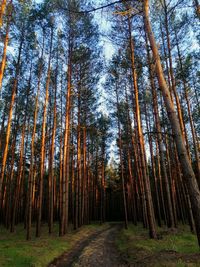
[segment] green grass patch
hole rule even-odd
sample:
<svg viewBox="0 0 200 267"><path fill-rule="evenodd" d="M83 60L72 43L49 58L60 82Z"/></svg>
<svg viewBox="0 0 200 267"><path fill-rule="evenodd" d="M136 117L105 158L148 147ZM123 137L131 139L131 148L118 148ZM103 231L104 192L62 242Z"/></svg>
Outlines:
<svg viewBox="0 0 200 267"><path fill-rule="evenodd" d="M162 238L158 240L149 239L148 234L148 230L144 229L141 225L136 226L130 225L129 226L128 230L123 229L119 234L117 238L116 243L119 249L124 256L132 263L137 262L141 263L144 259L144 267L147 263L145 259L148 259L149 263L149 266L196 266L200 266L200 253L198 262L198 257L199 249L196 236L189 231L189 227L181 227L177 230L173 231L170 231L166 229L158 229L159 235ZM151 265L151 259L155 263ZM156 257L158 260L158 264L155 260ZM194 259L194 263L192 263L192 259ZM176 263L173 265L173 260ZM170 262L169 265L165 262ZM164 263L162 265L162 260Z"/></svg>
<svg viewBox="0 0 200 267"><path fill-rule="evenodd" d="M34 237L35 233L35 228L32 229L32 237L33 237L31 241L25 241L26 233L22 225L17 226L15 233L11 233L1 226L0 229L0 266L9 267L41 267L45 266L55 258L59 256L73 247L75 243L85 238L97 230L106 227L106 225L101 226L98 224L92 224L87 226L84 226L77 231L70 231L66 236L62 237L58 237L58 225L54 225L54 232L49 236L47 226L43 226L42 231L42 235L39 239Z"/></svg>

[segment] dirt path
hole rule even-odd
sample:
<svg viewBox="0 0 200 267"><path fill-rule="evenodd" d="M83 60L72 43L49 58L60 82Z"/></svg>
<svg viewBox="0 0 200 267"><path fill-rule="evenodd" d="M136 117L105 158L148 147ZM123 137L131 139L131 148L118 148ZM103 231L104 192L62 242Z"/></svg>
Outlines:
<svg viewBox="0 0 200 267"><path fill-rule="evenodd" d="M118 252L115 246L115 239L117 234L121 227L120 225L114 225L107 229L97 233L86 240L84 240L68 254L62 256L56 261L48 266L54 267L52 266L61 267L118 267L125 267L129 266L122 258Z"/></svg>
<svg viewBox="0 0 200 267"><path fill-rule="evenodd" d="M72 266L75 267L101 267L128 266L122 259L119 254L116 248L114 243L116 235L119 230L119 226L115 226L110 229L107 230L102 233L96 238L87 246L84 249L78 259Z"/></svg>

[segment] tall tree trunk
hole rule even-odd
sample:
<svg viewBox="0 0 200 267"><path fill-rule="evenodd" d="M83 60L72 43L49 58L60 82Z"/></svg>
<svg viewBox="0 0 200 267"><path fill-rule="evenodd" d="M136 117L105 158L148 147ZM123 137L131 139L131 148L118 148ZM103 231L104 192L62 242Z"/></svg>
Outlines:
<svg viewBox="0 0 200 267"><path fill-rule="evenodd" d="M195 9L195 11L199 19L200 19L200 5L198 0L193 0Z"/></svg>
<svg viewBox="0 0 200 267"><path fill-rule="evenodd" d="M192 168L187 152L186 148L182 134L180 125L174 108L172 102L170 95L169 89L165 80L160 58L156 42L152 31L151 24L149 18L149 4L148 0L144 0L144 14L146 30L151 46L153 54L155 60L156 58L156 72L158 80L163 96L169 119L172 127L178 153L186 185L190 196L193 213L196 227L198 241L200 246L200 194L198 186L193 169Z"/></svg>
<svg viewBox="0 0 200 267"><path fill-rule="evenodd" d="M127 207L126 194L125 189L124 172L123 160L122 153L122 148L123 150L122 143L121 128L119 118L120 114L119 113L119 103L118 86L117 82L116 80L116 85L115 90L116 94L117 106L117 123L118 127L119 145L120 161L121 173L122 187L124 211L124 215L125 229L128 229L128 222Z"/></svg>
<svg viewBox="0 0 200 267"><path fill-rule="evenodd" d="M20 150L18 167L16 180L16 184L14 192L13 203L12 215L11 228L11 232L15 232L14 231L16 216L16 210L19 199L21 184L22 176L23 172L24 154L24 150L25 134L26 126L27 116L29 101L29 96L31 88L32 74L32 63L31 63L29 80L28 84L28 88L26 98L25 112L24 119L21 136L21 141Z"/></svg>
<svg viewBox="0 0 200 267"><path fill-rule="evenodd" d="M2 27L3 23L3 17L6 9L6 5L7 1L6 0L2 0L0 6L0 27Z"/></svg>
<svg viewBox="0 0 200 267"><path fill-rule="evenodd" d="M45 155L45 147L46 131L47 111L48 104L49 98L49 90L51 71L51 57L52 53L53 35L53 26L51 30L50 48L50 52L48 64L47 77L46 82L45 95L45 99L43 109L43 118L42 125L41 142L41 146L40 165L40 170L39 189L39 194L38 207L37 222L36 231L36 235L38 238L41 234L41 227L42 211L43 191L43 181L44 175Z"/></svg>
<svg viewBox="0 0 200 267"><path fill-rule="evenodd" d="M32 205L34 202L35 191L33 187L35 185L34 180L34 172L35 174L34 167L35 145L35 140L36 128L38 113L38 106L40 90L41 83L42 69L42 65L39 61L39 71L38 76L37 91L35 99L35 103L33 119L33 127L31 137L31 146L30 165L28 179L28 183L27 202L27 208L26 206L27 213L26 226L27 234L26 236L27 240L31 239L31 230L32 210ZM43 43L42 54L41 59L43 59L44 41L44 35L43 38Z"/></svg>
<svg viewBox="0 0 200 267"><path fill-rule="evenodd" d="M144 140L142 129L140 114L140 109L138 93L137 74L135 66L135 65L134 44L132 35L131 20L129 15L128 19L129 33L130 48L131 54L131 59L132 75L133 83L135 98L135 111L137 127L138 140L139 150L140 150L141 162L142 171L144 182L147 205L147 209L149 226L149 232L150 238L157 238L154 210L153 205L151 193L150 183L147 171L145 159Z"/></svg>
<svg viewBox="0 0 200 267"><path fill-rule="evenodd" d="M175 31L176 44L177 48L179 61L182 75L183 75L182 77L184 90L184 94L187 106L188 113L190 125L191 130L192 134L193 143L195 155L197 171L197 175L199 186L200 188L200 165L199 152L197 138L196 132L194 126L193 118L192 117L191 108L189 100L187 86L187 82L185 76L183 72L183 64L180 50L179 45L178 38L176 30Z"/></svg>
<svg viewBox="0 0 200 267"><path fill-rule="evenodd" d="M55 143L56 132L57 114L56 116L57 110L57 106L56 108L57 102L57 77L56 78L55 86L54 91L55 89L54 98L53 119L52 137L50 150L50 154L49 159L50 157L49 164L50 162L49 171L49 233L52 233L53 226L54 208L54 197L55 199L54 192L54 161ZM57 67L58 69L58 64ZM55 75L57 76L57 74Z"/></svg>
<svg viewBox="0 0 200 267"><path fill-rule="evenodd" d="M87 185L87 145L86 140L87 142L87 137L86 126L84 126L83 129L83 188L82 205L82 221L85 222L87 221L87 203Z"/></svg>
<svg viewBox="0 0 200 267"><path fill-rule="evenodd" d="M12 8L11 8L9 13L8 16L6 29L6 33L4 41L4 45L2 59L0 69L0 93L2 89L2 84L4 73L6 62L6 58L7 50L9 39L9 35L10 25L12 13Z"/></svg>
<svg viewBox="0 0 200 267"><path fill-rule="evenodd" d="M62 236L63 234L62 216L63 212L63 126L62 128L63 122L63 109L62 92L63 84L63 80L61 77L61 85L60 102L60 115L61 119L60 126L60 148L59 167L60 165L59 170L59 236Z"/></svg>
<svg viewBox="0 0 200 267"><path fill-rule="evenodd" d="M169 216L168 221L168 227L173 227L175 226L173 212L171 196L169 181L167 176L166 163L165 164L164 149L163 150L164 145L162 139L162 132L159 115L158 104L157 96L156 92L154 79L153 66L151 62L150 53L149 49L148 48L148 43L147 46L147 52L149 68L149 71L151 86L153 101L153 107L155 122L155 127L156 125L158 143L160 158L160 162L161 166L162 176L164 179L165 188L166 192L167 200L167 204ZM146 38L146 42L147 44L147 40Z"/></svg>
<svg viewBox="0 0 200 267"><path fill-rule="evenodd" d="M2 194L2 185L4 177L4 174L5 170L9 144L11 128L12 120L13 109L15 101L17 88L18 81L20 70L21 57L22 49L24 41L24 37L22 34L22 37L20 41L18 56L16 67L16 69L14 81L12 90L11 99L8 116L7 128L6 133L6 137L5 142L3 155L1 168L0 179L0 202L1 204Z"/></svg>
<svg viewBox="0 0 200 267"><path fill-rule="evenodd" d="M148 138L150 154L151 156L151 162L152 174L154 179L155 187L155 198L156 202L157 210L158 226L161 227L162 223L161 214L160 201L159 197L158 184L158 178L156 173L156 169L154 157L153 150L153 145L151 131L151 126L148 118L147 111L146 102L144 103L145 107L145 114L146 126Z"/></svg>
<svg viewBox="0 0 200 267"><path fill-rule="evenodd" d="M61 236L65 234L67 230L68 222L68 197L69 191L68 193L69 187L69 150L70 130L70 123L71 103L71 90L72 92L71 83L71 55L72 49L70 41L69 43L69 52L68 61L67 80L67 84L66 105L65 126L64 142L63 157L63 190L62 195L63 193L63 199L62 204L63 202L61 221Z"/></svg>

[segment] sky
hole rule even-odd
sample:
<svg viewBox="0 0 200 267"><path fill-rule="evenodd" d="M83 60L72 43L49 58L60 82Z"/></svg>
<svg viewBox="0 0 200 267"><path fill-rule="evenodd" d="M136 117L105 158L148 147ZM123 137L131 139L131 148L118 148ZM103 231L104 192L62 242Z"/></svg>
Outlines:
<svg viewBox="0 0 200 267"><path fill-rule="evenodd" d="M97 24L98 24L100 33L100 44L102 48L102 53L103 53L102 57L104 58L104 64L108 64L110 59L111 59L115 51L112 42L110 39L105 36L109 34L111 27L110 23L109 21L112 16L114 16L110 8L105 8L105 9L94 12L94 19ZM107 97L107 95L104 89L104 85L106 78L106 74L103 74L101 78L98 85L98 90L101 92L99 93L103 96L98 100L101 104L99 108L99 111L103 112L105 115L109 116L109 111L106 106L105 101ZM97 7L101 6L105 4L109 4L107 0L93 0L89 1L90 0L87 1L90 2L94 8ZM196 50L200 47L199 46L193 37L195 35L194 34L191 30L191 34L190 39L192 44L190 48L191 49ZM116 149L116 143L114 140L110 146L110 158L114 157ZM36 3L40 3L44 1L42 0L35 0ZM114 0L109 0L110 3L114 2ZM116 130L115 133L116 135Z"/></svg>

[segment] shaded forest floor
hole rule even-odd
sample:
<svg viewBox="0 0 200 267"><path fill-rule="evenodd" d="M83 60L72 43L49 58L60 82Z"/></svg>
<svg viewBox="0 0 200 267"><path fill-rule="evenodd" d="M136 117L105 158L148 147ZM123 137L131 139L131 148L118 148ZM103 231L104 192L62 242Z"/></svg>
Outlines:
<svg viewBox="0 0 200 267"><path fill-rule="evenodd" d="M109 227L103 229L92 235L88 238L77 243L73 250L65 253L51 263L48 267L103 267L127 266L126 259L123 259L118 250L115 242L118 235L123 226L122 224L118 223L111 223Z"/></svg>
<svg viewBox="0 0 200 267"><path fill-rule="evenodd" d="M42 236L39 238L35 238L35 228L32 229L32 241L26 241L26 234L24 230L22 225L16 226L16 233L12 234L0 225L0 267L45 267L54 259L58 257L65 252L69 251L71 249L78 243L82 240L88 239L92 235L100 232L105 229L106 229L110 226L106 224L102 226L98 224L91 224L93 225L83 226L78 231L70 230L66 236L62 237L58 237L58 225L54 225L54 233L51 235L48 234L48 229L46 225L42 227Z"/></svg>
<svg viewBox="0 0 200 267"><path fill-rule="evenodd" d="M171 267L175 266L182 267L200 267L200 254L197 242L196 236L189 231L189 227L185 226L180 226L179 229L169 230L159 229L159 236L162 237L158 240L153 240L148 238L148 233L141 225L137 226L129 225L129 230L123 230L118 234L116 242L119 250L125 259L129 262L129 266L134 266L143 267L147 266L160 267L168 266Z"/></svg>
<svg viewBox="0 0 200 267"><path fill-rule="evenodd" d="M153 266L157 267L162 266L172 266L185 267L200 266L200 256L197 241L195 235L191 234L188 227L181 227L178 229L171 230L159 229L160 240L153 240L149 239L147 230L140 225L136 227L137 226L130 225L128 230L123 229L122 225L112 223L109 228L103 230L94 236L85 240L78 244L78 246L73 248L73 250L64 254L51 264L50 267L103 267L123 267L140 266L138 267Z"/></svg>
<svg viewBox="0 0 200 267"><path fill-rule="evenodd" d="M159 229L159 234L162 238L158 240L150 240L148 237L148 231L144 229L141 225L135 226L130 224L128 230L124 230L121 224L117 224L113 223L104 225L94 224L87 226L83 226L80 230L74 231L71 230L65 237L58 237L58 225L55 225L53 234L49 236L47 227L43 226L43 235L37 240L34 236L32 241L25 241L25 233L22 226L17 226L15 234L11 234L0 226L0 266L9 267L41 267L46 266L67 267L71 266L78 267L93 267L142 266L170 266L187 267L200 266L200 256L195 235L191 234L188 227L181 226L178 230L171 231L163 229Z"/></svg>

